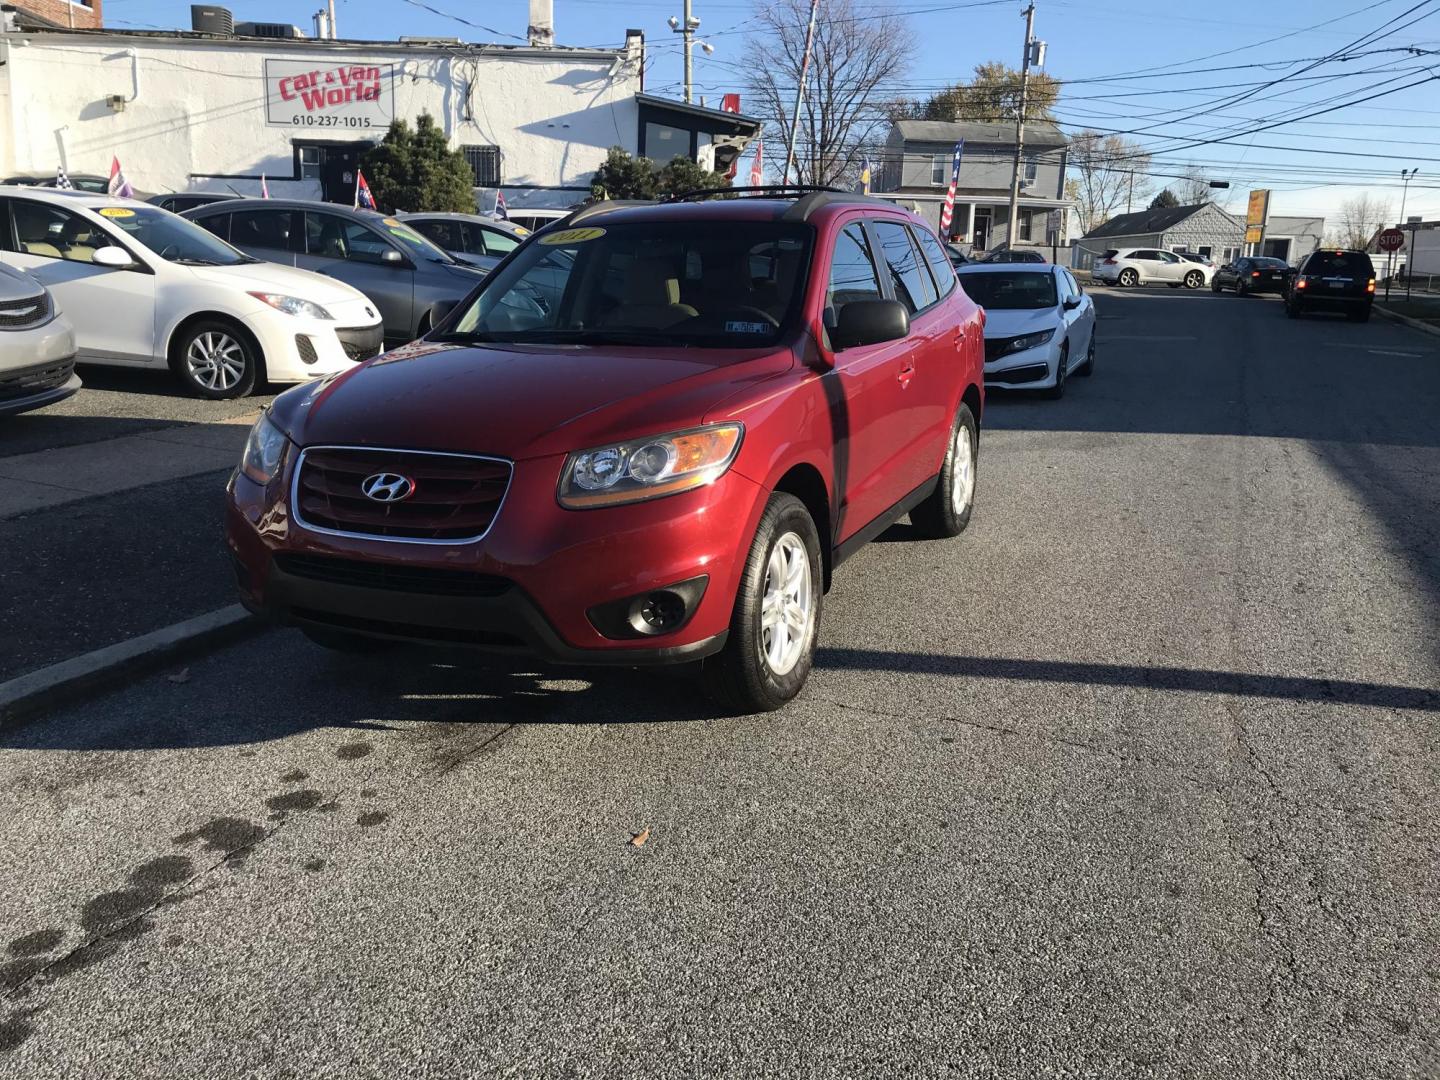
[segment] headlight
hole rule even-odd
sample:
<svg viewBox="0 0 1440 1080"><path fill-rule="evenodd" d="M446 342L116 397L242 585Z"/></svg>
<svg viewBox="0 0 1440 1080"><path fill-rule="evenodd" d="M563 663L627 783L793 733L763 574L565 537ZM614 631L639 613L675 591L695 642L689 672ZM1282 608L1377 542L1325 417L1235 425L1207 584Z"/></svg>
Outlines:
<svg viewBox="0 0 1440 1080"><path fill-rule="evenodd" d="M300 298L286 295L261 292L250 292L249 295L286 314L325 320L333 320L333 316L322 306Z"/></svg>
<svg viewBox="0 0 1440 1080"><path fill-rule="evenodd" d="M250 431L242 456L241 470L248 478L261 485L266 485L280 472L288 442L286 436L268 419L268 415L262 414Z"/></svg>
<svg viewBox="0 0 1440 1080"><path fill-rule="evenodd" d="M739 423L722 423L695 429L622 442L572 453L567 459L559 482L558 499L563 507L578 509L621 504L667 495L699 487L717 480L734 461L744 430Z"/></svg>
<svg viewBox="0 0 1440 1080"><path fill-rule="evenodd" d="M1054 336L1058 328L1054 328L1037 332L1012 339L1009 349L1010 352L1022 351L1040 346L1050 341Z"/></svg>

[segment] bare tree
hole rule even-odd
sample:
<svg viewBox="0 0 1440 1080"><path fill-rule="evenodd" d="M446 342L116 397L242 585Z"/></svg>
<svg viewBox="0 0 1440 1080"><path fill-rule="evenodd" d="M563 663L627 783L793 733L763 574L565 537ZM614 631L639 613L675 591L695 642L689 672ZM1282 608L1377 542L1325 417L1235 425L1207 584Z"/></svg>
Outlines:
<svg viewBox="0 0 1440 1080"><path fill-rule="evenodd" d="M888 97L881 89L904 77L914 51L914 39L906 22L889 11L849 0L826 0L818 15L796 139L796 164L791 179L803 183L838 187L858 176L862 159L876 147L889 122L887 115ZM756 19L762 28L748 40L754 72L749 94L760 103L755 111L769 123L771 144L782 148L791 137L795 90L801 75L810 7L808 0L777 0L774 4L757 6ZM772 161L784 153L767 149Z"/></svg>
<svg viewBox="0 0 1440 1080"><path fill-rule="evenodd" d="M1345 247L1363 249L1368 245L1377 231L1388 223L1391 213L1391 204L1366 192L1362 192L1346 200L1341 204L1339 233Z"/></svg>
<svg viewBox="0 0 1440 1080"><path fill-rule="evenodd" d="M1187 176L1171 185L1181 206L1201 205L1212 201L1214 196L1207 176L1192 164L1186 167Z"/></svg>
<svg viewBox="0 0 1440 1080"><path fill-rule="evenodd" d="M1072 136L1068 151L1068 160L1071 177L1067 184L1067 194L1076 201L1077 222L1083 234L1101 225L1128 205L1135 209L1143 208L1148 203L1150 186L1146 173L1150 164L1150 155L1137 144L1116 135L1106 135L1086 130Z"/></svg>

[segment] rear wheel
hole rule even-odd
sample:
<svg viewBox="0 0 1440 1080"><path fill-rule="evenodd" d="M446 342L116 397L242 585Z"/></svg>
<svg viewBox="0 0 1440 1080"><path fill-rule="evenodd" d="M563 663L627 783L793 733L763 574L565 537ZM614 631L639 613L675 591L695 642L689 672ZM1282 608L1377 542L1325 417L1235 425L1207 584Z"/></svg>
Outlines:
<svg viewBox="0 0 1440 1080"><path fill-rule="evenodd" d="M1236 296L1243 298L1250 296L1249 285L1242 280L1237 282L1236 287Z"/></svg>
<svg viewBox="0 0 1440 1080"><path fill-rule="evenodd" d="M926 538L938 539L956 536L967 527L972 511L977 476L978 454L978 426L969 406L962 403L955 418L950 441L935 490L926 500L910 511L909 518L916 530Z"/></svg>
<svg viewBox="0 0 1440 1080"><path fill-rule="evenodd" d="M1287 316L1293 319L1298 318L1302 315L1303 310L1298 301L1291 298L1285 302L1285 309Z"/></svg>
<svg viewBox="0 0 1440 1080"><path fill-rule="evenodd" d="M1126 268L1120 272L1118 279L1120 285L1124 287L1133 287L1139 284L1139 276L1137 271L1132 268Z"/></svg>
<svg viewBox="0 0 1440 1080"><path fill-rule="evenodd" d="M203 398L214 400L242 397L252 392L260 380L261 359L259 353L246 336L231 324L217 320L202 322L192 326L176 344L172 358L172 368L191 392Z"/></svg>
<svg viewBox="0 0 1440 1080"><path fill-rule="evenodd" d="M743 570L725 650L703 662L702 679L707 693L723 707L745 713L774 711L799 694L813 663L822 603L823 570L819 534L809 513L802 501L786 493L774 493L763 512Z"/></svg>
<svg viewBox="0 0 1440 1080"><path fill-rule="evenodd" d="M1204 273L1195 269L1186 274L1184 281L1185 286L1190 289L1195 290L1201 288L1204 283Z"/></svg>
<svg viewBox="0 0 1440 1080"><path fill-rule="evenodd" d="M1096 346L1093 333L1092 333L1085 360L1081 366L1076 369L1075 373L1077 376L1086 377L1093 375L1094 370Z"/></svg>

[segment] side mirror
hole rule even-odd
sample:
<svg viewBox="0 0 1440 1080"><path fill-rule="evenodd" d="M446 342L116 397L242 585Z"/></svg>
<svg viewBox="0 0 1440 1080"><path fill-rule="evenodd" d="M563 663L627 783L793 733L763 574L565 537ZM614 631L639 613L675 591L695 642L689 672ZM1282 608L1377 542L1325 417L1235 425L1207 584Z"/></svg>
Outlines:
<svg viewBox="0 0 1440 1080"><path fill-rule="evenodd" d="M398 251L392 248L388 248L381 253L380 261L385 264L393 266L397 266L405 262L404 256Z"/></svg>
<svg viewBox="0 0 1440 1080"><path fill-rule="evenodd" d="M1081 304L1081 298L1077 296L1072 296L1064 300L1063 304L1064 310L1076 310Z"/></svg>
<svg viewBox="0 0 1440 1080"><path fill-rule="evenodd" d="M135 263L131 257L123 248L116 246L106 246L97 249L92 253L91 262L95 265L106 268L117 269L131 268Z"/></svg>
<svg viewBox="0 0 1440 1080"><path fill-rule="evenodd" d="M901 339L909 335L910 323L908 308L896 300L871 300L847 302L841 309L837 325L830 335L835 350Z"/></svg>

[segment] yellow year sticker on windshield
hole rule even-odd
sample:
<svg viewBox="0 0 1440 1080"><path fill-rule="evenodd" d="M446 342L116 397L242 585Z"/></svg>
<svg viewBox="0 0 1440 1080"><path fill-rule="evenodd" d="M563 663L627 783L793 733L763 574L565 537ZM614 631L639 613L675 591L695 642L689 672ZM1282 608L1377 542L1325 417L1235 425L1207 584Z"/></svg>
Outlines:
<svg viewBox="0 0 1440 1080"><path fill-rule="evenodd" d="M135 216L135 211L127 208L113 207L105 207L98 210L99 214L108 218L127 218Z"/></svg>
<svg viewBox="0 0 1440 1080"><path fill-rule="evenodd" d="M551 246L575 244L594 240L604 235L606 230L602 228L592 227L564 230L540 237L538 242L544 245Z"/></svg>

